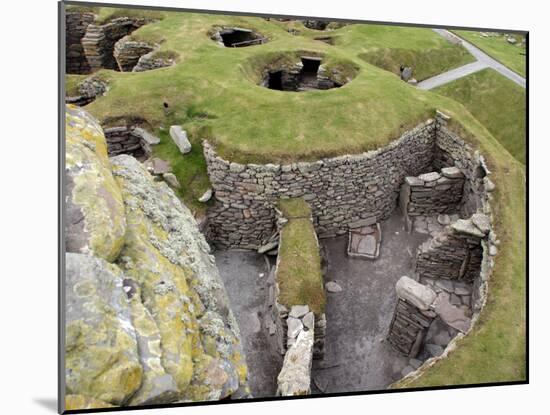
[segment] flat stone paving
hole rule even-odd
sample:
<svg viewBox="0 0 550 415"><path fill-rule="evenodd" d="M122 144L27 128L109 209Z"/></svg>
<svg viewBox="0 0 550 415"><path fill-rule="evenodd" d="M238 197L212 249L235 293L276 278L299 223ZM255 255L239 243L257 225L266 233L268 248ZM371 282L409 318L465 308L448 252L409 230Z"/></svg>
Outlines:
<svg viewBox="0 0 550 415"><path fill-rule="evenodd" d="M229 300L236 319L239 325L249 371L249 383L253 397L264 397L275 396L277 387L277 377L281 369L283 357L277 352L274 336L269 335L264 323L264 316L267 304L267 266L262 255L252 251L232 250L214 252L218 268L228 294Z"/></svg>
<svg viewBox="0 0 550 415"><path fill-rule="evenodd" d="M398 279L404 275L412 276L412 261L418 246L430 236L415 232L407 233L401 215L396 211L389 220L381 223L382 239L379 258L375 260L353 259L346 256L347 237L321 240L328 256L328 267L324 282L335 281L343 288L341 292L327 294L328 299L326 308L327 324L325 359L314 361L312 372L312 393L330 393L375 390L385 389L388 385L402 377L401 371L407 366L409 360L394 350L385 339L391 322L396 302L395 285Z"/></svg>

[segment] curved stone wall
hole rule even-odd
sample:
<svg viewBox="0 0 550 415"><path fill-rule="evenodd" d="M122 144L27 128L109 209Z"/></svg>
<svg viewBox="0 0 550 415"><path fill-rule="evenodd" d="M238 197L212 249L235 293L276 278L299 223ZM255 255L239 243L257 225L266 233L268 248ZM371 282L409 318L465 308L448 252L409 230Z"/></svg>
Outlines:
<svg viewBox="0 0 550 415"><path fill-rule="evenodd" d="M302 162L286 165L268 164L264 165L235 163L222 159L208 142L204 141L204 150L209 176L214 190L215 204L208 212L209 223L208 234L211 241L223 246L257 248L276 231L274 205L279 198L303 197L312 208L314 226L320 238L343 235L351 228L359 227L374 220L379 221L387 218L395 208L400 187L405 177L431 171L434 154L434 136L436 124L432 119L407 132L387 146L375 151L326 159L314 162Z"/></svg>
<svg viewBox="0 0 550 415"><path fill-rule="evenodd" d="M208 173L214 190L215 204L209 209L207 235L212 242L223 247L257 248L277 232L274 205L280 198L303 197L312 208L314 226L320 239L347 234L348 230L388 218L397 205L400 188L405 178L452 166L458 167L464 176L463 196L458 208L462 217L468 217L477 212L487 213L488 207L485 189L493 186L488 177L489 172L482 156L456 134L447 127L448 116L437 112L435 120L431 119L406 132L400 137L381 149L356 155L348 155L311 162L299 162L287 165L271 164L241 164L224 160L206 140L203 144Z"/></svg>

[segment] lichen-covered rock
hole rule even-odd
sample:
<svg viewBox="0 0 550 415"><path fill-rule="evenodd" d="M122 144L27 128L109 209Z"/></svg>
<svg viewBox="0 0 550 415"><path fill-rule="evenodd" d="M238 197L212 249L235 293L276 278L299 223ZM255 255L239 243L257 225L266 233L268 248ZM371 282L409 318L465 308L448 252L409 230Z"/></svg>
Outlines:
<svg viewBox="0 0 550 415"><path fill-rule="evenodd" d="M143 304L141 298L141 290L139 284L134 280L130 278L124 278L124 289L128 297L130 304L133 325L136 333L139 357L143 370L143 377L141 386L137 393L132 397L128 404L131 405L142 405L168 403L175 401L178 397L179 393L178 389L173 377L167 373L162 365L162 359L161 336L157 325L153 317L147 308Z"/></svg>
<svg viewBox="0 0 550 415"><path fill-rule="evenodd" d="M114 406L102 401L97 399L84 396L80 395L67 395L65 398L65 410L93 409L109 408Z"/></svg>
<svg viewBox="0 0 550 415"><path fill-rule="evenodd" d="M98 122L87 113L76 106L67 105L66 110L66 210L67 214L65 238L67 252L90 253L111 262L117 257L123 244L126 227L125 221L124 206L120 190L112 175L104 134Z"/></svg>
<svg viewBox="0 0 550 415"><path fill-rule="evenodd" d="M114 405L122 405L140 388L142 377L142 368L139 361L135 332L131 322L130 309L123 287L123 274L118 267L100 258L84 254L66 253L66 347L65 351L66 385L66 394L77 394L101 400Z"/></svg>
<svg viewBox="0 0 550 415"><path fill-rule="evenodd" d="M236 322L229 308L225 291L209 247L200 231L192 214L180 201L166 183L155 181L144 166L131 156L123 155L109 159L104 135L98 123L87 113L76 107L67 107L67 207L70 218L67 231L67 289L66 393L71 396L67 403L73 409L84 409L91 405L105 404L119 406L156 404L183 401L199 401L248 396L247 369Z"/></svg>
<svg viewBox="0 0 550 415"><path fill-rule="evenodd" d="M126 207L127 228L125 244L118 261L128 277L135 279L140 286L143 303L153 317L161 336L162 365L175 381L179 391L178 399L191 401L219 399L248 390L246 365L237 324L228 306L228 301L213 258L209 253L209 248L191 213L164 182L156 182L143 165L131 156L121 155L111 159L113 166L113 172L121 189Z"/></svg>

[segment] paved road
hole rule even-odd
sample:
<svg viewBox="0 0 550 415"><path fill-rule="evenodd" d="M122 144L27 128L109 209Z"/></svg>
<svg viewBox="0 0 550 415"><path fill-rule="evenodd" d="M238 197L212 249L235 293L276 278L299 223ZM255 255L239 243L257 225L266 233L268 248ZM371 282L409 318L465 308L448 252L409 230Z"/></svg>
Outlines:
<svg viewBox="0 0 550 415"><path fill-rule="evenodd" d="M475 62L471 63L427 79L421 82L417 86L418 88L428 90L445 84L486 68L492 68L501 74L524 88L526 87L526 80L522 77L485 53L475 46L445 29L433 29L434 31L453 43L460 44L464 47L476 58Z"/></svg>

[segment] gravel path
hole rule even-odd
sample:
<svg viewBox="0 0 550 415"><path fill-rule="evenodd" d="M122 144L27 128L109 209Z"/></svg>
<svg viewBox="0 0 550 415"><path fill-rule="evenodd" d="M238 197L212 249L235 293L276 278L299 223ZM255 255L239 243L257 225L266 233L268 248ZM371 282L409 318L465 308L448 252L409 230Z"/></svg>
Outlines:
<svg viewBox="0 0 550 415"><path fill-rule="evenodd" d="M492 68L501 74L524 88L526 87L526 80L522 77L485 53L475 46L447 30L443 29L433 29L434 31L453 43L460 44L468 50L477 60L474 62L427 79L419 83L417 87L421 89L428 90L445 84L486 68Z"/></svg>

